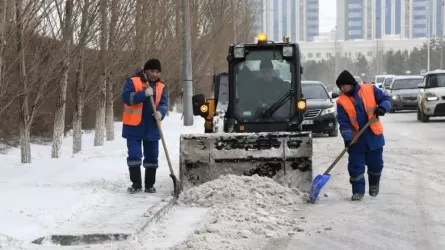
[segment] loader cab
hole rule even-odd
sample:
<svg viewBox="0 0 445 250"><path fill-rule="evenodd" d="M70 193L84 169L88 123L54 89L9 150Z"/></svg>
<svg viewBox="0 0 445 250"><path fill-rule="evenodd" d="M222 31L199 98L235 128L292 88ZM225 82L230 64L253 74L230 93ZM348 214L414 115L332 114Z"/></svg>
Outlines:
<svg viewBox="0 0 445 250"><path fill-rule="evenodd" d="M214 76L214 98L205 100L204 95L197 95L193 96L194 115L200 115L206 119L206 132L212 132L215 122L223 125L224 132L267 132L290 131L301 131L301 126L306 108L306 103L301 90L301 76L300 53L298 44L286 41L278 42L267 41L266 34L259 34L257 43L233 44L229 47L229 52L227 57L228 65L228 73L222 73Z"/></svg>

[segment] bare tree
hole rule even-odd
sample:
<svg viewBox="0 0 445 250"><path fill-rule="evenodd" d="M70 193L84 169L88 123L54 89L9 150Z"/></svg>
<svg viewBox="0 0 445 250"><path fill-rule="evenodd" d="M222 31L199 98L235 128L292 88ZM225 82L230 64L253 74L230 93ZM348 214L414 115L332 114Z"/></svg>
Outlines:
<svg viewBox="0 0 445 250"><path fill-rule="evenodd" d="M71 61L71 47L73 32L73 23L72 19L73 13L73 0L67 0L65 4L65 17L59 16L60 23L63 28L62 33L62 45L63 55L61 67L61 77L60 88L58 94L56 105L54 121L53 143L52 146L52 158L57 158L59 157L63 139L65 126L66 94L67 96L68 78L69 68ZM60 9L59 3L55 2L57 9Z"/></svg>
<svg viewBox="0 0 445 250"><path fill-rule="evenodd" d="M6 76L9 67L9 71L13 70L15 65L11 65L8 67L6 60L8 47L12 49L12 46L15 42L16 33L10 32L14 29L11 27L13 23L11 21L16 13L12 12L15 10L14 6L15 2L9 2L6 0L0 0L0 114L1 114L14 103L14 102L21 93L15 88L6 83Z"/></svg>
<svg viewBox="0 0 445 250"><path fill-rule="evenodd" d="M108 22L107 13L108 8L106 0L100 0L101 25L100 39L101 59L100 63L102 68L102 72L100 81L99 86L98 99L96 113L96 124L95 131L94 146L100 146L104 144L105 134L105 127L106 105L106 93L108 76L107 63L107 45L108 31L107 20Z"/></svg>
<svg viewBox="0 0 445 250"><path fill-rule="evenodd" d="M78 36L77 52L77 61L78 65L76 71L74 95L73 125L73 153L79 153L82 149L82 129L83 113L86 102L86 94L88 89L85 85L85 63L86 45L91 37L92 24L95 22L98 4L94 5L91 0L84 0L81 13L80 32Z"/></svg>
<svg viewBox="0 0 445 250"><path fill-rule="evenodd" d="M3 71L4 61L3 56L6 46L5 35L7 22L6 21L6 17L7 9L6 11L7 5L7 0L0 0L0 90L2 89L3 77Z"/></svg>
<svg viewBox="0 0 445 250"><path fill-rule="evenodd" d="M73 154L82 150L82 129L96 128L94 146L103 145L104 141L114 139L114 120L119 119L123 107L121 99L123 83L137 71L148 58L155 57L161 60L163 67L162 80L168 85L169 106L173 107L175 102L182 103L180 99L182 91L181 32L182 13L180 0L154 0L150 1L138 0L83 0L75 2L71 0L0 0L0 113L3 119L0 120L0 137L6 134L14 136L20 134L22 154L22 162L31 162L31 156L29 143L32 136L46 132L48 137L53 136L53 146L52 157L58 157L64 132L73 127ZM247 42L253 38L252 29L252 15L256 15L254 6L258 0L231 1L211 0L191 0L192 48L194 92L208 94L211 89L212 75L227 70L226 54L228 46L235 40L239 42ZM68 18L69 14L67 7L71 5L72 18ZM70 65L75 65L75 71L68 70ZM20 110L20 118L15 114L16 110ZM10 124L19 123L18 129Z"/></svg>
<svg viewBox="0 0 445 250"><path fill-rule="evenodd" d="M106 96L106 133L107 141L111 141L114 140L114 106L112 74L113 74L111 69L109 73L109 78L107 79ZM118 0L112 0L111 5L111 14L109 36L109 41L108 39L109 44L108 48L111 53L107 53L108 55L108 61L115 57L116 53L116 42L117 36L116 36L118 21L118 14L119 16L118 7Z"/></svg>
<svg viewBox="0 0 445 250"><path fill-rule="evenodd" d="M19 58L18 68L19 76L19 81L21 88L24 92L28 91L28 84L26 76L25 59L24 36L24 23L23 4L22 0L16 0L16 27L17 49L17 54ZM26 93L20 96L20 125L19 123L20 131L21 160L22 163L31 163L30 131L31 121L29 111L28 99L28 95Z"/></svg>

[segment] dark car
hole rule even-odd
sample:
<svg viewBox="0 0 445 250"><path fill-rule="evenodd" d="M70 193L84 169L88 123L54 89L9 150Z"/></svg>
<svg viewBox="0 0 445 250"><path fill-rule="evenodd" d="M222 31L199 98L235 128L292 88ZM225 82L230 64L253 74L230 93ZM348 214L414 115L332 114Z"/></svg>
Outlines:
<svg viewBox="0 0 445 250"><path fill-rule="evenodd" d="M330 96L325 86L322 82L318 81L302 81L302 90L303 94L307 101L307 110L303 124L303 130L310 131L314 133L325 133L332 137L338 136L338 127L336 119L336 102L331 98L336 98L340 95L334 93Z"/></svg>
<svg viewBox="0 0 445 250"><path fill-rule="evenodd" d="M395 76L392 80L390 85L388 89L388 93L391 97L392 105L390 112L393 113L399 110L417 110L418 106L417 99L419 93L418 84L422 83L423 76Z"/></svg>

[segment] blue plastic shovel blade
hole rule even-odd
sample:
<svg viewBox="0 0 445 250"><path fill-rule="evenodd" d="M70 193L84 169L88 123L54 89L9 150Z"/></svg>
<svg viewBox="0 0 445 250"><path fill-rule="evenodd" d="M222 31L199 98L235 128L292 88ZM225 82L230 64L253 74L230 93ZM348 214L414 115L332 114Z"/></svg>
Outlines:
<svg viewBox="0 0 445 250"><path fill-rule="evenodd" d="M320 191L323 187L328 181L330 179L330 175L328 174L324 175L317 175L314 179L312 183L311 188L310 199L311 203L315 203L315 202L317 199L320 192Z"/></svg>

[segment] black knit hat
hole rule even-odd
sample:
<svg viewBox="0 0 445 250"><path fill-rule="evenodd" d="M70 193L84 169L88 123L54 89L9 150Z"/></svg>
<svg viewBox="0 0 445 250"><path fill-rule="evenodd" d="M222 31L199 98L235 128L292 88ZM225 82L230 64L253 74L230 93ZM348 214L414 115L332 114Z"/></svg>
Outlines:
<svg viewBox="0 0 445 250"><path fill-rule="evenodd" d="M336 85L340 88L340 86L345 85L353 85L355 86L357 84L355 79L351 73L349 71L345 70L342 72L341 72L336 81Z"/></svg>
<svg viewBox="0 0 445 250"><path fill-rule="evenodd" d="M159 70L160 72L162 71L161 68L161 64L159 60L157 59L149 59L145 64L144 66L144 70Z"/></svg>
<svg viewBox="0 0 445 250"><path fill-rule="evenodd" d="M260 69L263 69L268 68L272 69L274 68L272 62L273 61L267 60L262 60L260 63Z"/></svg>

